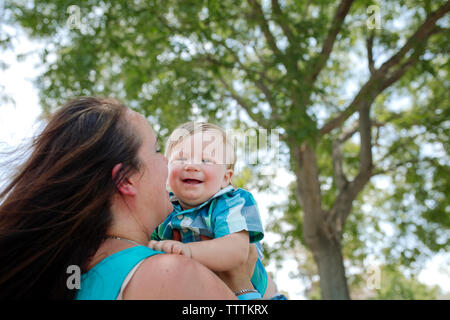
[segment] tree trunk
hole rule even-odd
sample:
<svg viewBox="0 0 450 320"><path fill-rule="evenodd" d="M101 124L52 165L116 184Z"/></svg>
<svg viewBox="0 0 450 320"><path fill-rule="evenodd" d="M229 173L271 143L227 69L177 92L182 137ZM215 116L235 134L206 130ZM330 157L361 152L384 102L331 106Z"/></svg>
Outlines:
<svg viewBox="0 0 450 320"><path fill-rule="evenodd" d="M341 235L335 219L328 219L329 213L321 209L321 196L316 155L312 147L305 143L303 146L291 148L293 158L295 161L295 171L297 178L297 191L298 199L304 209L303 232L306 244L312 252L319 271L321 293L322 299L350 299L341 250Z"/></svg>
<svg viewBox="0 0 450 320"><path fill-rule="evenodd" d="M313 253L315 261L317 265L320 278L320 286L322 299L331 300L346 300L350 299L346 276L345 275L345 269L342 256L340 243L334 239L329 239L322 235L317 236L317 243L310 247Z"/></svg>

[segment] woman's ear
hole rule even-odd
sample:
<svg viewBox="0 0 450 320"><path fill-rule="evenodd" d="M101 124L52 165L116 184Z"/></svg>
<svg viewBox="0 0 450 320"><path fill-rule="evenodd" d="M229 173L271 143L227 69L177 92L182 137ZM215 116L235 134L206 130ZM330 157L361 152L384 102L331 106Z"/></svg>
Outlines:
<svg viewBox="0 0 450 320"><path fill-rule="evenodd" d="M124 178L121 182L118 183L116 187L121 194L133 196L137 194L137 188L133 184L128 178ZM122 168L122 164L120 163L114 166L112 170L112 179L115 180L115 179L119 173L120 169Z"/></svg>

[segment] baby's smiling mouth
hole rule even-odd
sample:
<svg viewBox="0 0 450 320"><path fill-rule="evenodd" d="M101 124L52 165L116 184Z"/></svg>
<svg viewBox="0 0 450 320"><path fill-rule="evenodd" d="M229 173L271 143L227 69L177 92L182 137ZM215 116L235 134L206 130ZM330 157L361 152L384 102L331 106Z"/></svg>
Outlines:
<svg viewBox="0 0 450 320"><path fill-rule="evenodd" d="M204 181L202 181L195 179L185 179L181 180L185 183L190 184L199 184L203 182Z"/></svg>

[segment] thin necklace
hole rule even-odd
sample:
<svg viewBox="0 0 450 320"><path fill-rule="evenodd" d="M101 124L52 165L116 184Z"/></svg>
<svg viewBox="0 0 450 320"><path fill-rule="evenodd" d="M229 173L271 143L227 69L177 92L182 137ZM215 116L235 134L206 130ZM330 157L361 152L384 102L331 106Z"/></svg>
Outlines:
<svg viewBox="0 0 450 320"><path fill-rule="evenodd" d="M109 236L108 234L107 238L110 238L120 240L124 240L130 242L139 246L142 246L142 244L140 244L132 240L125 238L123 238L115 236Z"/></svg>

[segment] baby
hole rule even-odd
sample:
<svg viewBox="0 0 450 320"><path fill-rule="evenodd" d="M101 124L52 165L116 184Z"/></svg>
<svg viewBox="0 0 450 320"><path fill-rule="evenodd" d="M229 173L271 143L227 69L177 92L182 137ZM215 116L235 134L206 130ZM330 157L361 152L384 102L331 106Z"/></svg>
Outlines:
<svg viewBox="0 0 450 320"><path fill-rule="evenodd" d="M213 271L224 271L229 270L246 261L249 250L249 242L256 244L259 257L251 280L256 290L266 299L273 297L277 292L276 285L268 276L261 262L262 248L259 241L265 236L257 205L251 193L240 188L236 189L229 183L233 175L236 157L234 147L223 129L215 125L202 122L188 122L178 127L170 136L165 153L169 163L169 176L168 181L171 191L171 201L175 209L154 232L149 247L169 253L182 254L198 261ZM181 241L174 241L174 232L181 234Z"/></svg>

